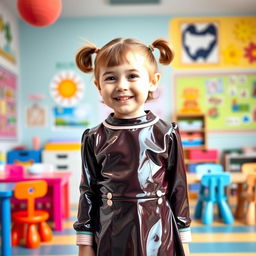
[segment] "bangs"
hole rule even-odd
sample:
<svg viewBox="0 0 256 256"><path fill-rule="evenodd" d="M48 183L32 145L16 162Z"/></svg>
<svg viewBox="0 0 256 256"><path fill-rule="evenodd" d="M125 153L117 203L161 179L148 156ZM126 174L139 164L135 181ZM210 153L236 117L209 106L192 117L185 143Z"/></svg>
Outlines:
<svg viewBox="0 0 256 256"><path fill-rule="evenodd" d="M136 54L138 53L143 56L144 56L145 60L150 76L152 76L158 69L156 61L151 51L149 51L149 48L137 41L130 39L125 40L121 39L115 39L103 47L99 52L96 57L94 64L95 67L94 72L95 79L99 81L99 76L100 68L105 67L105 68L118 66L125 64L130 64L130 58L129 54L132 53Z"/></svg>
<svg viewBox="0 0 256 256"><path fill-rule="evenodd" d="M114 46L107 49L105 49L99 57L97 61L100 66L111 67L121 65L125 63L129 63L129 61L127 57L129 51L130 53L131 49L129 46L122 44L118 44L120 45L114 45Z"/></svg>

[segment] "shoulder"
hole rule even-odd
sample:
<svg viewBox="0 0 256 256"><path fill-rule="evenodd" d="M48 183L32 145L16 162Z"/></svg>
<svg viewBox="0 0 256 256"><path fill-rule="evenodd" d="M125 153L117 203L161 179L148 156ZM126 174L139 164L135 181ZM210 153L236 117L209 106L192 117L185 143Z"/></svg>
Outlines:
<svg viewBox="0 0 256 256"><path fill-rule="evenodd" d="M93 139L96 134L103 128L103 124L102 123L94 127L90 128L88 128L85 130L84 131L82 135L82 141L90 139Z"/></svg>
<svg viewBox="0 0 256 256"><path fill-rule="evenodd" d="M154 125L156 126L163 130L167 131L168 130L170 132L174 132L178 130L178 126L177 123L173 122L168 122L160 118L159 117L159 121Z"/></svg>
<svg viewBox="0 0 256 256"><path fill-rule="evenodd" d="M154 131L159 135L162 134L164 136L168 136L171 141L176 140L180 137L180 133L179 131L178 124L175 122L168 122L161 119L159 119L159 120L155 125Z"/></svg>
<svg viewBox="0 0 256 256"><path fill-rule="evenodd" d="M172 132L175 133L179 132L178 124L175 122L173 122L171 123L172 127Z"/></svg>

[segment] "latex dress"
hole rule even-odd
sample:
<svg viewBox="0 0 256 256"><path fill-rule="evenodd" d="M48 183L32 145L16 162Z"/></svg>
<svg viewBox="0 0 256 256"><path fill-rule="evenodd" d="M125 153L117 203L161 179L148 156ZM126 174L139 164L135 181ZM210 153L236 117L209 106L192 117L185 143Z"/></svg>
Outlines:
<svg viewBox="0 0 256 256"><path fill-rule="evenodd" d="M180 232L187 231L190 225L189 206L187 191L186 174L178 126L174 123L167 123L148 111L145 116L131 119L115 119L112 114L102 123L96 127L85 131L82 138L82 177L80 187L81 194L79 203L78 218L74 225L75 231L93 235L94 246L96 255L105 256L184 256Z"/></svg>

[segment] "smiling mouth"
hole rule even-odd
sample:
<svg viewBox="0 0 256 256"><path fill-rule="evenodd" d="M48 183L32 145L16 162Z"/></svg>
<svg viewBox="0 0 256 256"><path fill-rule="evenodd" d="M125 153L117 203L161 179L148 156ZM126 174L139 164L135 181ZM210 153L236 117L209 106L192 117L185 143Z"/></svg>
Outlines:
<svg viewBox="0 0 256 256"><path fill-rule="evenodd" d="M119 102L126 102L134 97L135 96L120 96L118 97L114 97L114 101L115 100Z"/></svg>

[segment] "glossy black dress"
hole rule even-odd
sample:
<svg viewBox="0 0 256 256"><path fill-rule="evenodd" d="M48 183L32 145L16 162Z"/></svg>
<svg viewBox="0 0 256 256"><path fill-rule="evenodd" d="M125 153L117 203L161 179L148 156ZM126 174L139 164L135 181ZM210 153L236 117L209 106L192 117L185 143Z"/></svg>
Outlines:
<svg viewBox="0 0 256 256"><path fill-rule="evenodd" d="M157 117L150 110L145 116L131 119L116 119L111 115L100 125L84 132L82 140L82 178L80 188L81 193L78 214L78 219L74 224L75 230L79 232L83 231L92 232L94 236L94 247L97 255L106 256L184 256L183 249L178 230L184 230L190 226L189 207L187 195L186 173L184 165L182 148L178 129L176 124L167 123Z"/></svg>

